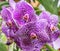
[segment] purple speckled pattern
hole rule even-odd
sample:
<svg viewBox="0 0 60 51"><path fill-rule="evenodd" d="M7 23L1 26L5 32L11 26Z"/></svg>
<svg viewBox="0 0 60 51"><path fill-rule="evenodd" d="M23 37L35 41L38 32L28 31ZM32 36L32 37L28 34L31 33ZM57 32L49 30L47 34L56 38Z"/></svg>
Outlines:
<svg viewBox="0 0 60 51"><path fill-rule="evenodd" d="M58 16L50 13L46 11L42 11L39 16L37 16L33 8L30 4L25 1L20 1L16 3L12 0L9 1L10 6L6 8L6 7L2 9L1 13L3 21L2 26L2 32L5 33L6 36L12 38L14 41L18 46L20 48L24 51L40 51L41 48L47 43L51 43L56 40L59 36L60 35L60 31L57 26L57 25L59 21L58 20ZM14 3L13 5L11 4Z"/></svg>
<svg viewBox="0 0 60 51"><path fill-rule="evenodd" d="M14 17L17 22L18 23L22 25L25 23L28 23L28 22L32 21L36 21L36 15L34 11L34 10L31 5L26 2L21 1L17 3L16 6L14 13ZM25 19L24 21L24 17L27 13L28 14L27 17L29 17L27 22L26 21Z"/></svg>

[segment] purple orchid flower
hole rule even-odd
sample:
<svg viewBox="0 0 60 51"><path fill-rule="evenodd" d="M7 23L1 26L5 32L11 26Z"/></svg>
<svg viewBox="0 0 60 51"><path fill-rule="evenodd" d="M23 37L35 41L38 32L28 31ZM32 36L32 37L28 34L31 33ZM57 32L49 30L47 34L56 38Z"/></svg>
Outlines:
<svg viewBox="0 0 60 51"><path fill-rule="evenodd" d="M17 45L24 51L40 51L40 50L44 44L53 42L53 41L57 39L60 33L58 32L59 30L57 26L58 22L58 17L56 15L52 15L48 12L43 11L37 19L37 17L34 10L30 4L29 4L25 1L21 1L16 3L12 0L9 0L9 2L10 6L7 8L3 8L1 12L2 17L5 22L2 27L2 31L7 35L5 36L9 37L8 40L14 39L12 41L16 42Z"/></svg>
<svg viewBox="0 0 60 51"><path fill-rule="evenodd" d="M50 13L46 11L43 11L39 16L39 20L42 19L46 19L48 23L48 25L46 29L46 31L49 35L49 37L50 37L52 41L54 41L59 37L59 33L56 33L60 31L57 26L59 21L58 20L58 16L57 15L53 15Z"/></svg>
<svg viewBox="0 0 60 51"><path fill-rule="evenodd" d="M4 21L2 28L3 32L5 30L14 30L12 31L15 32L19 29L18 28L14 21L12 17L12 11L11 13L12 9L10 8L3 8L3 10L1 12L2 17ZM9 31L5 31L7 32Z"/></svg>
<svg viewBox="0 0 60 51"><path fill-rule="evenodd" d="M39 19L46 19L50 25L53 24L54 26L58 24L59 20L58 22L58 16L50 13L46 11L41 11L43 12L39 15Z"/></svg>
<svg viewBox="0 0 60 51"><path fill-rule="evenodd" d="M20 1L20 2L16 3L13 0L9 0L9 4L11 5L8 8L5 8L4 6L1 12L2 18L3 18L6 24L10 29L13 29L14 32L17 32L15 30L17 30L18 28L16 28L21 26L21 24L18 24L21 23L24 24L26 22L26 23L34 20L36 21L36 16L34 12L34 10L31 5L24 1ZM20 25L20 26L17 25ZM28 8L26 9L26 8ZM24 10L26 10L24 11ZM14 4L13 3L14 3ZM19 8L18 8L19 7ZM26 12L25 11L26 11ZM31 18L32 17L32 18ZM19 22L19 23L18 23Z"/></svg>
<svg viewBox="0 0 60 51"><path fill-rule="evenodd" d="M47 25L47 21L43 19L41 19L41 20L36 22L32 22L25 24L22 28L17 31L15 36L17 36L17 39L20 39L18 42L22 43L20 45L22 46L17 45L22 48L23 51L40 51L40 48L46 43L50 43L51 42L49 37L45 30ZM40 29L41 27L42 29ZM43 31L41 30L43 29ZM42 24L43 24L43 25L42 26Z"/></svg>
<svg viewBox="0 0 60 51"><path fill-rule="evenodd" d="M19 25L23 25L23 24L33 21L31 22L36 21L36 16L35 12L33 8L30 4L25 1L21 1L17 3L16 2L16 7L13 14L14 16L14 18Z"/></svg>
<svg viewBox="0 0 60 51"><path fill-rule="evenodd" d="M2 11L1 11L1 14L4 21L3 25L2 25L2 30L8 38L8 40L10 38L10 39L13 38L18 29L20 29L22 27L18 26L19 25L19 23L21 23L21 22L25 24L24 22L27 21L26 24L27 22L30 22L30 21L33 22L33 21L36 21L36 15L35 16L34 10L31 5L24 1L20 1L21 2L15 3L13 0L9 0L9 4L11 5L7 8L6 7L3 7ZM16 41L16 38L14 38L16 43L19 43L18 45L20 44L20 42ZM14 5L11 4L14 3ZM16 15L17 15L17 18L16 18ZM22 19L19 18L22 18ZM22 7L20 8L20 7ZM18 10L20 10L18 11ZM26 10L24 11L24 10ZM25 12L25 11L27 11ZM16 12L18 12L16 13ZM25 13L23 14L23 13ZM19 17L19 16L21 16ZM19 19L17 20L17 19ZM20 20L18 21L18 20ZM21 20L23 20L21 21ZM18 23L18 22L20 22ZM25 6L26 6L26 7ZM19 8L18 8L19 7ZM17 8L18 8L18 9ZM27 8L27 9L26 8ZM20 12L21 11L21 12ZM21 15L22 15L22 16ZM21 24L20 25L21 25Z"/></svg>
<svg viewBox="0 0 60 51"><path fill-rule="evenodd" d="M13 18L13 8L11 7L5 8L7 7L3 7L2 11L1 12L2 17L3 21L2 26L2 32L6 34L5 35L8 37L6 38L13 38L13 37L15 33L18 29L17 25L14 19Z"/></svg>

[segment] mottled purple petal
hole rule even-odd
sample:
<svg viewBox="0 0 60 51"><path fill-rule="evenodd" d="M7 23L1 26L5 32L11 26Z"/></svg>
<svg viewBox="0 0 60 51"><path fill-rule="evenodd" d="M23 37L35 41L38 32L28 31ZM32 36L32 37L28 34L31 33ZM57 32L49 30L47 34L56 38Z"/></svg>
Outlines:
<svg viewBox="0 0 60 51"><path fill-rule="evenodd" d="M12 18L10 17L12 16L10 11L6 8L4 8L1 12L2 18L6 21L7 21Z"/></svg>
<svg viewBox="0 0 60 51"><path fill-rule="evenodd" d="M6 26L3 25L2 28L2 32L8 37L14 37L14 33L13 30L11 30Z"/></svg>
<svg viewBox="0 0 60 51"><path fill-rule="evenodd" d="M41 44L48 42L46 43L50 42L50 40L47 33L45 31L41 31L39 27L40 27L43 22L44 22L44 24L45 26L46 24L45 25L46 21L45 23L43 20L41 21L39 22L41 23L37 22L32 22L28 23L25 25L20 29L16 32L16 36L19 37L16 39L20 38L21 40L21 47L26 50L29 50L30 48L30 50L35 47L39 48L41 46L39 45L40 46L35 46L35 44L43 43ZM37 35L33 35L38 37L35 38L31 38L31 33L35 34ZM43 30L44 28L44 26L42 26ZM36 39L37 38L37 41L35 41ZM36 24L40 23L39 24L39 25Z"/></svg>
<svg viewBox="0 0 60 51"><path fill-rule="evenodd" d="M59 21L58 20L58 16L56 15L51 14L48 12L47 11L43 11L39 16L39 19L46 19L50 25L53 24L53 25L57 25Z"/></svg>
<svg viewBox="0 0 60 51"><path fill-rule="evenodd" d="M39 16L40 19L46 19L49 23L50 16L51 14L50 13L46 11L42 11L40 15Z"/></svg>
<svg viewBox="0 0 60 51"><path fill-rule="evenodd" d="M8 27L7 27L3 25L2 27L2 31L8 38L9 36L9 31Z"/></svg>
<svg viewBox="0 0 60 51"><path fill-rule="evenodd" d="M36 21L36 16L33 8L32 8L32 6L26 2L24 1L19 2L16 4L16 8L14 12L14 18L16 20L18 24L20 24L23 25L24 23L27 23L31 21ZM24 19L24 15L26 18ZM26 20L25 19L28 19L28 21ZM25 15L27 15L25 16ZM30 17L28 18L28 17ZM27 16L27 17L26 16Z"/></svg>
<svg viewBox="0 0 60 51"><path fill-rule="evenodd" d="M58 36L59 38L60 30L59 30L55 31L55 32L50 34L50 37L52 41L53 41L57 40Z"/></svg>
<svg viewBox="0 0 60 51"><path fill-rule="evenodd" d="M48 24L48 23L46 19L42 19L38 20L38 22L36 26L38 26L41 31L45 29L46 29L46 28Z"/></svg>
<svg viewBox="0 0 60 51"><path fill-rule="evenodd" d="M51 15L50 18L50 24L57 25L59 21L58 20L58 16L56 15Z"/></svg>

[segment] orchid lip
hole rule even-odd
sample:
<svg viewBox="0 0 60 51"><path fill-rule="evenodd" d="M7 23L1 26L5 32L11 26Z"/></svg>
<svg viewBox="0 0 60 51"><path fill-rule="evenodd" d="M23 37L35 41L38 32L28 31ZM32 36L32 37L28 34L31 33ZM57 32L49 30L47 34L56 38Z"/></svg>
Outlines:
<svg viewBox="0 0 60 51"><path fill-rule="evenodd" d="M31 33L30 38L33 39L37 39L37 35L35 33Z"/></svg>
<svg viewBox="0 0 60 51"><path fill-rule="evenodd" d="M23 19L27 22L28 22L29 16L30 15L26 14L23 16Z"/></svg>
<svg viewBox="0 0 60 51"><path fill-rule="evenodd" d="M52 26L50 27L51 31L55 31L57 28L54 26Z"/></svg>
<svg viewBox="0 0 60 51"><path fill-rule="evenodd" d="M6 22L7 26L11 27L12 26L12 22L11 21L7 21L9 22Z"/></svg>

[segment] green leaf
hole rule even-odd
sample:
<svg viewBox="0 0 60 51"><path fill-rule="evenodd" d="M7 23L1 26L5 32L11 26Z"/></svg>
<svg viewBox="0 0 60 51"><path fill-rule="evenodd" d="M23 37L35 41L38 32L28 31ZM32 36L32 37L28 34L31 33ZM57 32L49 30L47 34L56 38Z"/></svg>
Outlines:
<svg viewBox="0 0 60 51"><path fill-rule="evenodd" d="M41 51L47 51L45 49L41 49Z"/></svg>
<svg viewBox="0 0 60 51"><path fill-rule="evenodd" d="M56 9L58 10L59 19L60 21L60 6Z"/></svg>
<svg viewBox="0 0 60 51"><path fill-rule="evenodd" d="M6 36L4 36L6 35L2 33L1 35L2 35L1 39L3 43L4 41L4 44L7 40Z"/></svg>
<svg viewBox="0 0 60 51"><path fill-rule="evenodd" d="M60 30L60 24L59 22L58 27Z"/></svg>
<svg viewBox="0 0 60 51"><path fill-rule="evenodd" d="M54 6L57 7L58 3L59 0L55 0L54 2Z"/></svg>
<svg viewBox="0 0 60 51"><path fill-rule="evenodd" d="M6 45L0 42L0 51L7 51L7 49Z"/></svg>
<svg viewBox="0 0 60 51"><path fill-rule="evenodd" d="M26 0L26 1L30 3L30 0Z"/></svg>
<svg viewBox="0 0 60 51"><path fill-rule="evenodd" d="M36 12L36 13L38 16L41 12L39 8L37 7L38 8L34 8Z"/></svg>
<svg viewBox="0 0 60 51"><path fill-rule="evenodd" d="M39 0L40 3L44 6L46 10L54 14L57 14L57 6L53 6L57 4L56 0L54 3L53 0Z"/></svg>
<svg viewBox="0 0 60 51"><path fill-rule="evenodd" d="M46 47L47 48L50 50L48 51L56 51L56 50L47 44L45 45Z"/></svg>
<svg viewBox="0 0 60 51"><path fill-rule="evenodd" d="M33 0L34 2L36 1L34 0Z"/></svg>
<svg viewBox="0 0 60 51"><path fill-rule="evenodd" d="M1 10L3 5L6 6L10 5L9 4L8 2L4 1L0 3L0 10Z"/></svg>

